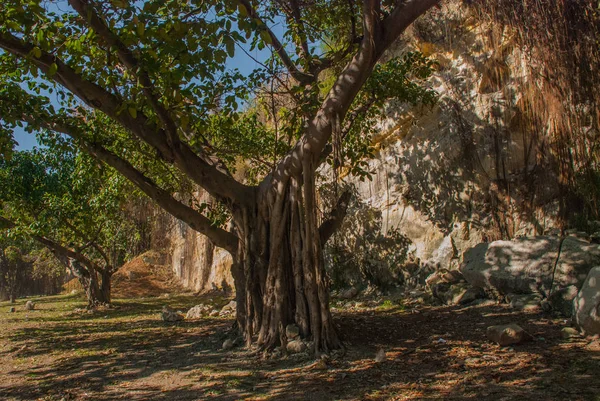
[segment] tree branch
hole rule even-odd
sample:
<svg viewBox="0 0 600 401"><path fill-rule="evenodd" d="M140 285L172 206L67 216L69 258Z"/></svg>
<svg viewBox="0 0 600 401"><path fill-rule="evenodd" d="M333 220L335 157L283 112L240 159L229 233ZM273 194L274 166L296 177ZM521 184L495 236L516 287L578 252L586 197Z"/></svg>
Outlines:
<svg viewBox="0 0 600 401"><path fill-rule="evenodd" d="M352 196L351 191L345 191L339 198L337 203L330 213L328 219L323 222L319 228L319 234L322 246L330 239L330 238L341 226L346 215L348 206Z"/></svg>
<svg viewBox="0 0 600 401"><path fill-rule="evenodd" d="M302 170L302 162L308 160L314 169L318 167L321 156L332 134L332 125L334 121L343 121L354 99L371 73L373 68L381 55L417 17L438 3L441 0L408 0L399 2L390 15L382 22L380 18L379 1L373 0L364 0L363 7L363 18L364 34L357 52L338 77L313 120L309 122L306 132L299 140L291 151L282 160L273 173L265 178L264 183L271 182L284 182L287 177L300 174Z"/></svg>
<svg viewBox="0 0 600 401"><path fill-rule="evenodd" d="M166 132L170 146L175 149L180 141L177 130L177 126L167 111L160 103L158 98L155 93L155 88L146 70L139 63L137 59L130 49L112 32L96 11L95 7L86 0L69 0L69 4L73 7L97 34L105 40L109 48L114 47L116 49L119 60L137 77L142 85L142 90L152 108L156 113Z"/></svg>
<svg viewBox="0 0 600 401"><path fill-rule="evenodd" d="M35 234L31 234L32 238L48 248L54 253L63 256L63 257L73 259L79 262L85 266L98 272L102 272L104 270L94 262L81 253L68 248L50 239L40 235ZM0 223L4 229L11 228L15 228L17 225L12 221L1 216L0 217Z"/></svg>
<svg viewBox="0 0 600 401"><path fill-rule="evenodd" d="M300 70L299 70L286 51L285 48L278 38L262 19L255 8L252 5L249 0L238 0L241 5L246 9L248 16L256 21L260 25L260 29L264 30L268 35L271 41L271 45L286 68L292 77L302 85L309 85L315 81L315 77Z"/></svg>
<svg viewBox="0 0 600 401"><path fill-rule="evenodd" d="M169 192L161 188L128 162L100 145L86 141L78 131L77 127L64 124L50 124L48 128L65 134L78 141L81 147L98 160L102 161L114 168L133 183L165 210L175 217L187 223L192 229L205 235L217 246L225 249L233 255L237 252L238 238L234 235L212 224L210 220L192 208L175 199Z"/></svg>
<svg viewBox="0 0 600 401"><path fill-rule="evenodd" d="M175 165L195 182L206 190L217 199L231 199L243 204L249 199L250 188L238 182L225 172L220 171L215 165L214 161L206 160L194 153L188 145L181 143L175 148L171 147L167 140L164 130L153 125L144 114L140 112L134 117L126 112L121 112L122 99L110 93L96 84L85 79L57 57L45 51L41 51L40 58L29 58L34 46L8 33L0 33L0 48L21 58L28 58L43 72L48 74L54 64L56 72L50 78L70 91L88 105L103 112L122 125L135 135L156 149L164 160Z"/></svg>

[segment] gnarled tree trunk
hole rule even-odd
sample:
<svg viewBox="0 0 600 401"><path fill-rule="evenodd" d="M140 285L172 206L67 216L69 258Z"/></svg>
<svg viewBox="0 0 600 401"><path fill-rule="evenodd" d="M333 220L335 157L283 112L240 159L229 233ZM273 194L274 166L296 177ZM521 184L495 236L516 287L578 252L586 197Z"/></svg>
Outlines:
<svg viewBox="0 0 600 401"><path fill-rule="evenodd" d="M76 277L83 288L88 302L88 308L92 308L110 303L110 283L111 275L105 271L101 274L102 278L100 283L98 279L98 273L94 270L88 268L75 260L70 260L66 263L69 269Z"/></svg>
<svg viewBox="0 0 600 401"><path fill-rule="evenodd" d="M313 341L316 353L341 348L341 343L329 310L329 282L325 273L321 238L316 214L314 172L308 163L303 170L302 180L298 177L291 177L274 185L263 185L257 189L255 209L243 209L235 219L237 230L242 239L233 270L238 306L237 313L238 323L248 345L255 343L261 348L270 349L280 344L286 346L285 327L293 323L299 327L301 338Z"/></svg>

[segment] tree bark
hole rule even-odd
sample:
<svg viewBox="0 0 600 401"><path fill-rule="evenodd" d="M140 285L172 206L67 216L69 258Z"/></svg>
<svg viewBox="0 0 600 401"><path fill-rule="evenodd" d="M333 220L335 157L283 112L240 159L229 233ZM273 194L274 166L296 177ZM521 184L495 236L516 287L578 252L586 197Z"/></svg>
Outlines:
<svg viewBox="0 0 600 401"><path fill-rule="evenodd" d="M268 350L287 343L285 329L288 324L295 324L299 327L301 338L313 342L315 354L339 349L342 345L329 310L329 282L325 272L321 238L318 225L315 194L314 169L307 162L301 177L292 177L276 186L264 185L257 189L255 209L243 209L234 219L237 230L242 239L232 271L236 286L237 314L238 324L248 346L254 343L261 349Z"/></svg>
<svg viewBox="0 0 600 401"><path fill-rule="evenodd" d="M66 263L70 270L76 277L82 286L84 290L88 303L88 308L90 309L101 305L110 304L110 275L105 283L104 274L102 274L102 283L99 282L97 272L82 265L77 261L71 259Z"/></svg>

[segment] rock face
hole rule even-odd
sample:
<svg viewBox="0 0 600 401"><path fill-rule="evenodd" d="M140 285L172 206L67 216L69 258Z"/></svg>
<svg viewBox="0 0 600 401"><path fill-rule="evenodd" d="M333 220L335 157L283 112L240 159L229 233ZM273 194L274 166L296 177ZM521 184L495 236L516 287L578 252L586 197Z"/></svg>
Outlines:
<svg viewBox="0 0 600 401"><path fill-rule="evenodd" d="M178 277L184 287L199 291L208 291L216 289L230 291L234 288L233 281L230 270L232 261L230 255L225 251L215 247L206 237L194 231L181 221L173 219L173 227L168 237L171 245L170 250L172 267L176 277Z"/></svg>
<svg viewBox="0 0 600 401"><path fill-rule="evenodd" d="M557 312L566 317L571 317L573 314L573 302L579 291L576 285L570 285L570 286L553 291L549 297L548 296L547 302L550 308L549 309Z"/></svg>
<svg viewBox="0 0 600 401"><path fill-rule="evenodd" d="M595 335L600 334L600 265L590 270L584 283L574 301L574 314L575 322L585 335Z"/></svg>
<svg viewBox="0 0 600 401"><path fill-rule="evenodd" d="M503 346L518 344L530 340L532 337L519 326L515 324L509 324L507 325L501 325L491 326L487 328L486 333L489 340Z"/></svg>
<svg viewBox="0 0 600 401"><path fill-rule="evenodd" d="M573 285L580 287L585 279L584 275L594 266L600 264L600 247L596 245L574 237L568 237L563 240L559 237L547 236L521 238L511 241L497 241L490 243L482 243L465 252L460 270L467 281L474 286L498 295L519 294L538 294L543 297Z"/></svg>

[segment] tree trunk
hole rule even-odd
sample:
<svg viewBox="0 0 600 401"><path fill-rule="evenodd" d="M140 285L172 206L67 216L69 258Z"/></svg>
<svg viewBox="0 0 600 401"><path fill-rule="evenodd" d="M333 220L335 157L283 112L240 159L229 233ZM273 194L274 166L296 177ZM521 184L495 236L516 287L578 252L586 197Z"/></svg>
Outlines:
<svg viewBox="0 0 600 401"><path fill-rule="evenodd" d="M16 302L16 294L13 292L11 292L9 296L10 302L12 304Z"/></svg>
<svg viewBox="0 0 600 401"><path fill-rule="evenodd" d="M303 183L299 177L288 178L284 181L261 186L257 191L255 209L244 209L235 214L234 221L241 240L232 271L236 285L237 311L238 324L248 346L254 343L261 349L269 350L279 345L285 346L287 342L285 331L286 325L294 323L299 327L301 338L314 342L314 352L318 354L340 348L342 345L329 310L329 282L324 270L323 252L317 222L314 175L313 169L308 166L303 166Z"/></svg>
<svg viewBox="0 0 600 401"><path fill-rule="evenodd" d="M102 280L101 285L99 291L100 299L103 304L110 304L111 300L111 285L112 273L106 268L102 273Z"/></svg>
<svg viewBox="0 0 600 401"><path fill-rule="evenodd" d="M98 274L95 270L89 269L73 259L69 262L70 269L77 278L84 290L88 301L88 308L91 309L101 305L108 304L110 301L110 275L108 280L105 281L103 276L102 284L100 285L98 281Z"/></svg>

